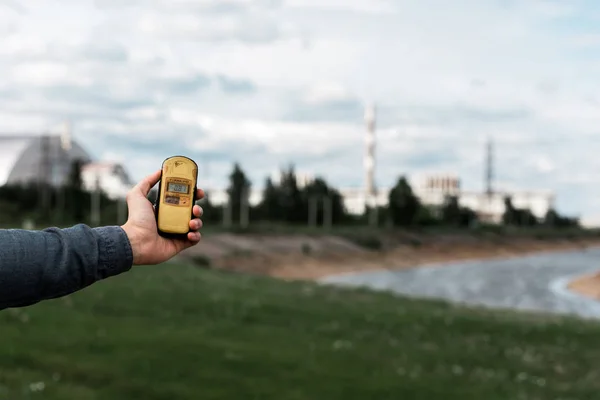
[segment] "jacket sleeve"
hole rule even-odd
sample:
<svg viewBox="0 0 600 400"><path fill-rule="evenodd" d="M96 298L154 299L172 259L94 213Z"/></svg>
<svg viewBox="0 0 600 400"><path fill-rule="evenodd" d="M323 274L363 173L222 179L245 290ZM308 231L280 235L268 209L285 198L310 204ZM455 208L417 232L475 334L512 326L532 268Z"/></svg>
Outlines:
<svg viewBox="0 0 600 400"><path fill-rule="evenodd" d="M20 230L16 229L0 230L0 309L32 305L40 301L64 296L84 288L98 281L127 271L132 267L133 257L131 246L127 236L120 226L93 228L80 224L66 229L50 228L38 231Z"/></svg>

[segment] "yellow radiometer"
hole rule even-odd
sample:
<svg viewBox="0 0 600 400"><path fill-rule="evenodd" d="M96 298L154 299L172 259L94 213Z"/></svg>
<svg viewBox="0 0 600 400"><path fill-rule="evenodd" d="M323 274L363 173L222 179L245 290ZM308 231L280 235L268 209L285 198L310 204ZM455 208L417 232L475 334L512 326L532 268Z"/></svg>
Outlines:
<svg viewBox="0 0 600 400"><path fill-rule="evenodd" d="M193 216L193 207L196 201L198 166L192 159L182 156L173 156L165 160L162 165L162 171L155 208L158 233L164 236L181 235L186 235L190 230L189 224Z"/></svg>

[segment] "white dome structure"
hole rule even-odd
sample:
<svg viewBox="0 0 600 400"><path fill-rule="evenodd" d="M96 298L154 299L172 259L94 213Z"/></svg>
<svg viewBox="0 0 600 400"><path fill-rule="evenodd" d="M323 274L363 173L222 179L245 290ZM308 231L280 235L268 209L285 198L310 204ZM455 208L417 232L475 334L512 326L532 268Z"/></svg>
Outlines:
<svg viewBox="0 0 600 400"><path fill-rule="evenodd" d="M99 188L111 198L123 198L133 185L130 179L122 165L113 163L98 163L76 142L59 135L41 136L13 135L15 136L0 136L0 186L44 182L54 186L60 186L68 183L73 162L77 160L82 162L82 178L84 189L94 190L98 181Z"/></svg>
<svg viewBox="0 0 600 400"><path fill-rule="evenodd" d="M76 141L66 144L61 136L34 136L21 135L17 136L0 136L0 185L22 184L34 182L44 182L54 185L61 185L67 182L73 161L80 160L85 164L93 161L91 157Z"/></svg>

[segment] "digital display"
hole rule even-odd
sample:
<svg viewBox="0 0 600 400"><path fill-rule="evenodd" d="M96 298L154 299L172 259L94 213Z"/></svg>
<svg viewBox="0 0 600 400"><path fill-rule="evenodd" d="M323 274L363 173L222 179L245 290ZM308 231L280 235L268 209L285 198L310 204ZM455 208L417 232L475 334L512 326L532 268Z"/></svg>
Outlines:
<svg viewBox="0 0 600 400"><path fill-rule="evenodd" d="M188 192L188 185L177 183L169 183L168 188L167 190L170 192L183 193L187 194Z"/></svg>
<svg viewBox="0 0 600 400"><path fill-rule="evenodd" d="M169 204L173 204L175 205L179 204L179 197L170 196L166 196L165 199L165 203Z"/></svg>

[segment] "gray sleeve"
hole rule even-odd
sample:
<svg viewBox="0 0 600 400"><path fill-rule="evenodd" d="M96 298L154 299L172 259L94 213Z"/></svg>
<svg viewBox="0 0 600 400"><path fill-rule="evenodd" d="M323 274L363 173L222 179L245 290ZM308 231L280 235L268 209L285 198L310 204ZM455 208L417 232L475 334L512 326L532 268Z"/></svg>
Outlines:
<svg viewBox="0 0 600 400"><path fill-rule="evenodd" d="M127 236L121 227L113 226L94 228L81 224L66 229L50 228L39 231L17 230L18 229L0 230L0 309L27 306L43 300L64 296L84 288L98 281L127 271L132 267L133 257L131 246Z"/></svg>

